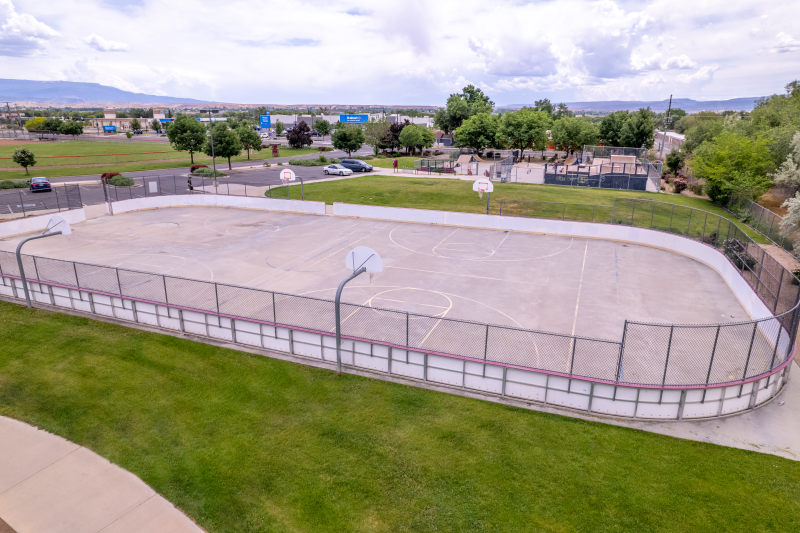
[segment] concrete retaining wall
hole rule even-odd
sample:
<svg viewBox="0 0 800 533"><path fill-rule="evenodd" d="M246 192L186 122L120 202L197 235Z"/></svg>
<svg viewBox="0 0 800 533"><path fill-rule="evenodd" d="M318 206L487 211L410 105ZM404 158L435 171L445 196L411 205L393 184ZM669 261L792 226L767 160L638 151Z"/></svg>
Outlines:
<svg viewBox="0 0 800 533"><path fill-rule="evenodd" d="M236 208L293 212L312 214L325 214L325 202L315 202L283 199L220 195L212 194L194 194L191 195L156 196L118 201L111 204L115 215L136 211L151 209L196 206L232 207Z"/></svg>
<svg viewBox="0 0 800 533"><path fill-rule="evenodd" d="M71 225L86 221L86 217L84 208L58 212L52 212L44 215L22 218L6 222L0 223L0 238L4 238L16 235L44 230L52 216L57 214L64 218Z"/></svg>

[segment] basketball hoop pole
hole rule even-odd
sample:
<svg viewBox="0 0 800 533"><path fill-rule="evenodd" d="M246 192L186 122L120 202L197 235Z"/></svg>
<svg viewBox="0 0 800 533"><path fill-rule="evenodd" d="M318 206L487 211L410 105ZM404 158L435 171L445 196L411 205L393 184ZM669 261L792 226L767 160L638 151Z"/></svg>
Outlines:
<svg viewBox="0 0 800 533"><path fill-rule="evenodd" d="M486 213L488 216L489 212L489 205L491 192L487 192L487 200Z"/></svg>
<svg viewBox="0 0 800 533"><path fill-rule="evenodd" d="M21 257L21 249L24 244L32 240L34 240L62 234L62 230L48 233L27 238L21 241L17 246L16 253L19 271L28 308L32 308L30 296L27 284L27 280L25 274L23 264Z"/></svg>
<svg viewBox="0 0 800 533"><path fill-rule="evenodd" d="M337 374L341 374L341 331L340 308L340 298L344 287L347 283L361 274L367 271L366 267L362 266L340 283L337 289L335 300L335 311L336 333L336 346L337 368Z"/></svg>

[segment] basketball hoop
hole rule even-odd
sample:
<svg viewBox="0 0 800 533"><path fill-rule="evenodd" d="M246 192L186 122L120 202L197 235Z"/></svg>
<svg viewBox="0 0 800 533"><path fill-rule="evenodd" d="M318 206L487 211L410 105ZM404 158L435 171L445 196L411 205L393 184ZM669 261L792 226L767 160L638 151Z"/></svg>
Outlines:
<svg viewBox="0 0 800 533"><path fill-rule="evenodd" d="M481 199L484 192L488 193L487 202L487 214L489 214L489 203L490 195L493 190L493 183L488 179L483 178L476 180L473 184L473 190L479 193L479 198Z"/></svg>
<svg viewBox="0 0 800 533"><path fill-rule="evenodd" d="M283 169L280 173L280 179L285 182L294 181L296 178L296 176L292 169Z"/></svg>

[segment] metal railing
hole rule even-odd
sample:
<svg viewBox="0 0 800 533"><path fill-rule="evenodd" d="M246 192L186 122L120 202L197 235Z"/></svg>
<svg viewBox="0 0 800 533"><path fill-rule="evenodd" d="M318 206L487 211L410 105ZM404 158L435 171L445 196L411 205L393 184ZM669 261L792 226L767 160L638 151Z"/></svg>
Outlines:
<svg viewBox="0 0 800 533"><path fill-rule="evenodd" d="M127 186L115 186L110 183L106 185L106 193L112 202L146 197L197 194L211 194L231 196L266 197L275 197L282 198L288 195L285 184L269 184L259 185L232 180L226 177L214 179L210 177L179 175L161 175L158 176L132 177L133 185ZM299 185L300 181L293 183Z"/></svg>
<svg viewBox="0 0 800 533"><path fill-rule="evenodd" d="M621 341L606 340L518 328L352 304L343 304L343 337L435 354L440 354L600 382L658 388L702 387L737 384L758 379L782 368L792 356L797 329L799 282L728 220L708 212L645 200L617 199L612 207L501 200L502 215L533 216L549 213L548 217L632 225L671 232L697 240L722 251L776 316L746 322L698 325L656 324L626 320ZM274 325L298 328L328 335L334 330L334 303L329 300L124 269L24 255L25 269L30 280L123 298ZM0 251L0 277L19 278L15 254ZM552 205L559 205L561 216L553 216Z"/></svg>
<svg viewBox="0 0 800 533"><path fill-rule="evenodd" d="M54 211L59 212L66 210L79 209L83 207L79 185L64 184L60 186L52 185L52 194L45 191L34 194L30 193L23 194L21 190L0 190L0 220L23 217L36 214L41 214L46 211L50 212Z"/></svg>
<svg viewBox="0 0 800 533"><path fill-rule="evenodd" d="M800 230L793 225L787 229L781 226L783 217L749 199L740 200L733 200L728 204L727 209L746 224L771 241L788 252L794 253L794 242L798 239Z"/></svg>

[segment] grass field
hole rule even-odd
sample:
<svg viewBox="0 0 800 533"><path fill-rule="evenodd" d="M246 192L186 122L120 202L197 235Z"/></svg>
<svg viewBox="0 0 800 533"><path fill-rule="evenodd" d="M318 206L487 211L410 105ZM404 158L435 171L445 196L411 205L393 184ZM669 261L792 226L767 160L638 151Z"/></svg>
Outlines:
<svg viewBox="0 0 800 533"><path fill-rule="evenodd" d="M53 177L120 171L126 172L185 166L191 161L189 152L174 151L169 143L153 142L67 141L66 142L31 144L24 146L38 156L37 165L28 170L38 176ZM25 171L9 159L2 159L0 163L0 169L13 169L0 171L0 179L19 179L25 176ZM317 153L319 149L313 148L295 149L281 148L279 157L289 157ZM262 149L262 152L251 152L250 158L254 161L272 159L271 149ZM10 158L17 145L0 146L0 158ZM211 157L201 153L194 153L194 162L204 164L211 161ZM231 158L232 162L248 161L247 153L243 151L241 156ZM47 168L47 167L79 166L83 168ZM227 160L217 159L225 165ZM105 154L127 154L125 155L103 155ZM42 158L49 155L56 158Z"/></svg>
<svg viewBox="0 0 800 533"><path fill-rule="evenodd" d="M520 409L432 391L322 370L67 315L35 310L0 301L0 413L50 431L89 448L135 474L211 532L315 532L482 531L505 532L554 531L800 531L800 463L772 456Z"/></svg>
<svg viewBox="0 0 800 533"><path fill-rule="evenodd" d="M486 213L486 195L482 200L472 189L472 182L448 178L394 177L367 175L349 179L305 184L305 196L306 200L323 201L329 204L336 202L479 213ZM615 197L628 198L640 198L704 210L735 222L741 229L757 242L768 243L766 239L708 200L680 195L571 187L552 185L541 185L514 183L504 184L495 182L490 204L490 213L499 214L500 199L527 200L576 204L604 205L610 207L606 210L596 209L595 220L609 219ZM689 210L676 208L674 219L674 228L688 228L694 234L702 230L703 220L689 220ZM567 218L575 220L591 220L592 208L577 208L570 205ZM548 218L561 218L563 210L561 205L548 206L539 204L540 216ZM654 225L667 227L672 214L660 206L657 215L652 217ZM520 214L519 205L506 204L504 213ZM300 197L299 187L292 187L292 198ZM636 218L638 222L650 222Z"/></svg>

